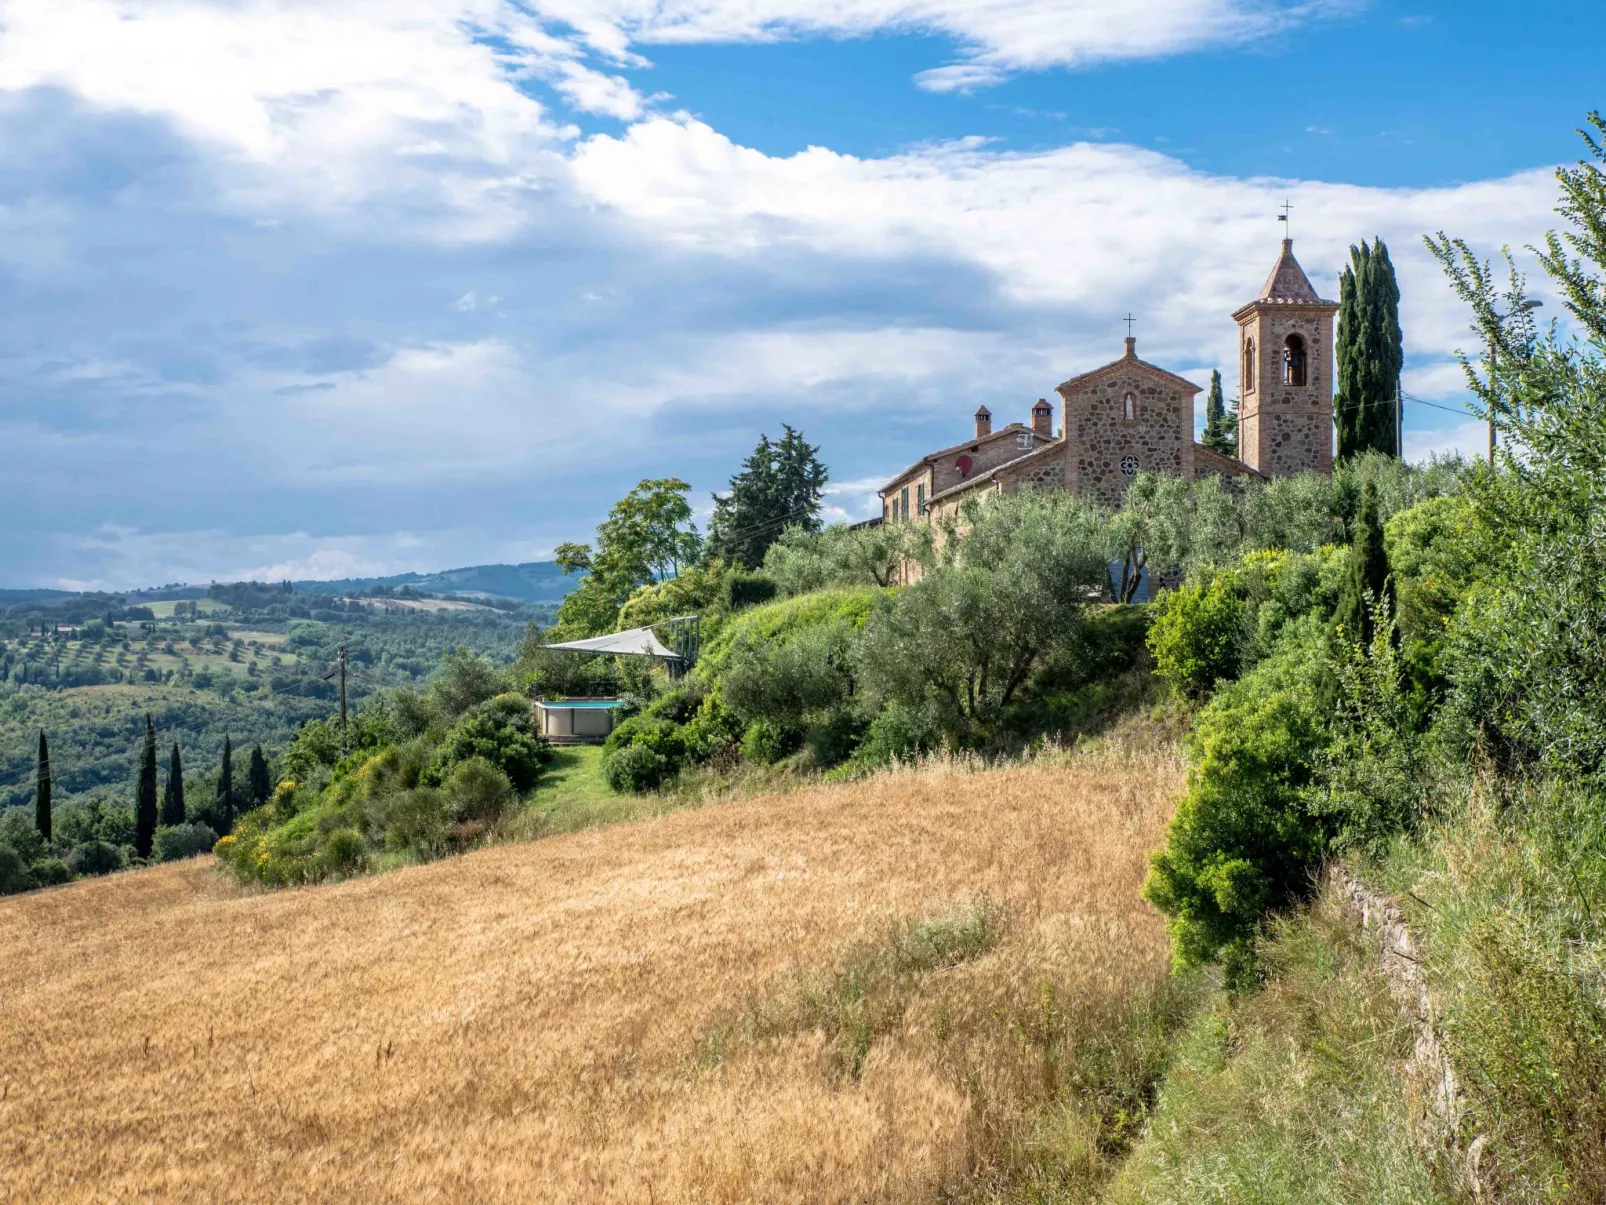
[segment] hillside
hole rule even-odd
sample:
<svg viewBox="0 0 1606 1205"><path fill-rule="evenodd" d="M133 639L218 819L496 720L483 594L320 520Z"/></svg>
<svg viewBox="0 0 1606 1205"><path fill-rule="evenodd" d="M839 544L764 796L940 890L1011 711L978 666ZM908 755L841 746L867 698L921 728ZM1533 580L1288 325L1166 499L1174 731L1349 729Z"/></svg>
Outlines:
<svg viewBox="0 0 1606 1205"><path fill-rule="evenodd" d="M1181 785L1180 763L1170 754L1144 761L1046 762L977 774L940 766L600 828L312 890L249 895L225 884L206 858L0 900L0 958L9 969L0 1036L0 1197L61 1202L148 1197L165 1201L632 1200L720 1202L928 1198L1051 1174L1060 1186L1096 1182L1158 1069L1144 1062L1144 1027L1164 1024L1169 956L1163 925L1136 890Z"/></svg>
<svg viewBox="0 0 1606 1205"><path fill-rule="evenodd" d="M395 588L409 586L424 592L453 596L506 598L526 603L558 603L580 583L577 577L565 576L555 561L516 564L500 564L473 566L430 572L412 572L384 577L293 582L295 590L304 593L341 595L368 591L376 586Z"/></svg>

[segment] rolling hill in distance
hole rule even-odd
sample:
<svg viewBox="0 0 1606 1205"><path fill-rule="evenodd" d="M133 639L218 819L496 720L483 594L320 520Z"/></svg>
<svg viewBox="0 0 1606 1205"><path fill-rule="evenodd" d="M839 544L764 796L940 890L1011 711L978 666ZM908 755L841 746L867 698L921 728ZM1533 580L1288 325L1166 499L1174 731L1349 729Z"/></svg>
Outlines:
<svg viewBox="0 0 1606 1205"><path fill-rule="evenodd" d="M516 564L497 564L461 567L433 572L408 572L389 576L324 580L298 580L291 583L297 593L341 596L365 592L376 586L399 588L405 586L444 597L511 599L523 603L559 603L580 582L580 576L565 576L555 561ZM78 592L46 588L0 589L0 607L39 602L56 602L78 596ZM207 585L183 584L109 593L136 595L143 601L205 597Z"/></svg>

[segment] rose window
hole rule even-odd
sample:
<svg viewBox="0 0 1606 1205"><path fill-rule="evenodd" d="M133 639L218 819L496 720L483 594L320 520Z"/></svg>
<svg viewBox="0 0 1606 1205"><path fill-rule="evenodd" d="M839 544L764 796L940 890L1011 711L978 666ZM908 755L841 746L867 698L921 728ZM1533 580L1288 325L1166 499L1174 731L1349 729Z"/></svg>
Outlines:
<svg viewBox="0 0 1606 1205"><path fill-rule="evenodd" d="M1123 475L1129 478L1135 476L1139 469L1139 459L1134 455L1129 454L1123 457L1120 463L1120 469Z"/></svg>

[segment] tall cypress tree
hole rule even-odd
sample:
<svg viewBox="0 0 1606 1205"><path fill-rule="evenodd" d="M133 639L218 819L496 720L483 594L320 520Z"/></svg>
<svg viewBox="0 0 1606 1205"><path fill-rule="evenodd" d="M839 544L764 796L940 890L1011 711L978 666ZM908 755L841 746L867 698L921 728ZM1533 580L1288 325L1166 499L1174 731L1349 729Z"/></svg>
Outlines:
<svg viewBox="0 0 1606 1205"><path fill-rule="evenodd" d="M1364 485L1361 505L1354 530L1347 575L1341 592L1336 617L1337 623L1361 642L1370 644L1374 632L1372 608L1382 602L1392 614L1393 606L1389 566L1379 514L1376 486L1369 477Z"/></svg>
<svg viewBox="0 0 1606 1205"><path fill-rule="evenodd" d="M213 811L218 824L220 835L226 835L232 831L235 809L235 801L232 774L232 749L230 737L226 734L222 754L222 758Z"/></svg>
<svg viewBox="0 0 1606 1205"><path fill-rule="evenodd" d="M1236 456L1236 437L1232 429L1223 394L1219 370L1212 370L1206 405L1206 423L1201 443L1206 447L1225 455Z"/></svg>
<svg viewBox="0 0 1606 1205"><path fill-rule="evenodd" d="M248 795L252 808L264 806L271 796L271 780L267 764L260 743L253 747L249 763L247 783Z"/></svg>
<svg viewBox="0 0 1606 1205"><path fill-rule="evenodd" d="M151 717L146 715L146 735L136 791L134 848L142 859L150 856L158 820L157 765L156 737Z"/></svg>
<svg viewBox="0 0 1606 1205"><path fill-rule="evenodd" d="M1371 245L1351 246L1351 262L1340 276L1340 306L1336 339L1337 375L1334 408L1340 458L1370 450L1397 455L1398 437L1396 398L1403 361L1402 333L1399 322L1399 288L1386 245L1377 237Z"/></svg>
<svg viewBox="0 0 1606 1205"><path fill-rule="evenodd" d="M39 736L36 789L36 829L47 843L52 840L52 797L53 787L46 735L42 729Z"/></svg>
<svg viewBox="0 0 1606 1205"><path fill-rule="evenodd" d="M170 826L183 824L186 818L183 773L179 743L175 741L172 748L168 775L164 790L160 817L161 825Z"/></svg>

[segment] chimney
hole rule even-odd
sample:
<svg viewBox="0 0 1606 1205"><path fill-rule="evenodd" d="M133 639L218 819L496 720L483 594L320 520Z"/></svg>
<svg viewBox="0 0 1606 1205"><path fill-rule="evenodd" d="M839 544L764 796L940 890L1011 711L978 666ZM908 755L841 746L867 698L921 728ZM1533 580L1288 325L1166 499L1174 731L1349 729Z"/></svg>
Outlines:
<svg viewBox="0 0 1606 1205"><path fill-rule="evenodd" d="M991 434L991 412L983 405L978 408L974 415L975 423L975 435L978 440Z"/></svg>
<svg viewBox="0 0 1606 1205"><path fill-rule="evenodd" d="M1046 437L1052 437L1052 431L1053 409L1046 400L1040 398L1032 408L1032 427L1035 432Z"/></svg>

